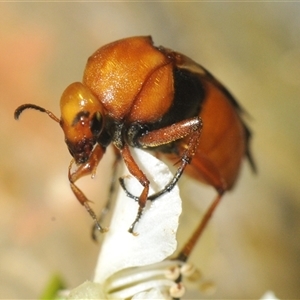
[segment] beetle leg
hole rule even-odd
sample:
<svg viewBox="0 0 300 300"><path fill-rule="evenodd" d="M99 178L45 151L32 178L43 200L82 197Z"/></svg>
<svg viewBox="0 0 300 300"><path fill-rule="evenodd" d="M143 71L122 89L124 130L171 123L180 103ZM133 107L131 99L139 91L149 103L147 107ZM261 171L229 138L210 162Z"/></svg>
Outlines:
<svg viewBox="0 0 300 300"><path fill-rule="evenodd" d="M149 191L149 181L145 174L141 171L137 164L134 160L130 152L129 148L127 144L125 144L120 150L120 152L125 163L129 171L141 184L144 187L141 194L138 199L139 208L138 211L136 219L134 221L130 227L128 231L136 235L136 233L134 233L134 227L141 217L144 208L146 203Z"/></svg>
<svg viewBox="0 0 300 300"><path fill-rule="evenodd" d="M71 160L68 171L68 176L71 188L78 201L84 206L94 221L97 228L100 232L106 232L108 228L103 228L99 223L96 215L88 203L89 201L85 195L75 184L77 180L84 176L92 174L94 176L98 165L104 153L105 149L98 145L97 145L91 154L90 158L86 163L82 164L72 173L71 170L75 160Z"/></svg>
<svg viewBox="0 0 300 300"><path fill-rule="evenodd" d="M214 163L203 153L199 150L194 158L189 170L186 171L188 175L190 171L191 172L201 175L203 178L204 182L214 187L219 194L221 194L228 190L228 186L226 181ZM195 174L195 178L197 178L196 176Z"/></svg>
<svg viewBox="0 0 300 300"><path fill-rule="evenodd" d="M117 178L118 176L118 166L121 160L121 156L119 151L117 148L113 147L115 156L114 159L114 161L112 167L112 175L109 190L108 195L108 199L105 208L101 211L100 222L108 212L110 209L112 198L112 196L115 191Z"/></svg>
<svg viewBox="0 0 300 300"><path fill-rule="evenodd" d="M187 146L183 153L181 157L181 163L176 172L172 180L166 185L164 189L150 196L148 200L154 200L166 192L171 191L178 181L187 165L191 162L192 157L195 155L198 145L201 134L202 128L202 121L200 117L197 117L179 122L165 128L150 132L142 137L139 141L144 147L152 147L151 141L154 139L162 145L167 144L173 141L187 137L188 137Z"/></svg>
<svg viewBox="0 0 300 300"><path fill-rule="evenodd" d="M113 147L115 156L114 161L112 167L112 173L110 185L107 199L105 207L101 210L100 215L101 216L97 218L101 224L103 220L110 210L112 203L112 197L115 191L118 174L118 166L120 162L121 158L121 156L119 150L115 147ZM98 227L96 223L95 223L92 229L92 239L97 242L97 238L96 231L98 231Z"/></svg>
<svg viewBox="0 0 300 300"><path fill-rule="evenodd" d="M172 180L160 191L148 197L148 200L154 200L165 193L171 191L178 181L187 165L189 164L197 149L201 133L202 125L202 121L200 117L195 117L190 119L179 122L167 127L152 131L144 135L140 138L138 140L140 147L145 148L154 147L170 143L183 138L188 137L187 146L183 153L181 157L181 163L176 172ZM136 197L128 192L125 186L124 182L122 178L120 178L120 183L122 187L125 191L129 197L135 199Z"/></svg>
<svg viewBox="0 0 300 300"><path fill-rule="evenodd" d="M210 206L194 232L182 249L176 258L177 259L184 262L187 261L188 258L193 249L204 230L213 213L220 201L224 193L223 191L223 193L219 193Z"/></svg>
<svg viewBox="0 0 300 300"><path fill-rule="evenodd" d="M84 176L89 175L95 176L97 167L105 151L104 147L103 149L99 144L97 145L96 145L91 154L87 162L84 163L79 165L77 169L72 173L71 172L71 168L73 164L73 163L70 164L69 169L69 178L70 182L74 182L73 183L79 179Z"/></svg>
<svg viewBox="0 0 300 300"><path fill-rule="evenodd" d="M145 134L138 139L138 143L141 148L151 148L163 145L168 144L177 140L190 136L188 144L187 150L191 156L194 155L197 148L198 143L202 127L202 122L201 118L197 116L186 120L184 120L166 127L151 131Z"/></svg>

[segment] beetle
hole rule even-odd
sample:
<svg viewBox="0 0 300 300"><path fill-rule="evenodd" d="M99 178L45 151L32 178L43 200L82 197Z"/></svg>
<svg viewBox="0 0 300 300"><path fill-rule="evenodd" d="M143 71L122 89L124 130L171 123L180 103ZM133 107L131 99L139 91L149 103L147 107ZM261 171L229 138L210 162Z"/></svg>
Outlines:
<svg viewBox="0 0 300 300"><path fill-rule="evenodd" d="M151 36L139 36L122 39L101 47L88 59L84 73L82 83L76 82L69 85L63 93L60 102L61 118L56 117L52 112L34 104L23 104L15 110L16 120L25 109L35 109L45 113L60 125L65 135L65 141L72 156L68 175L71 188L79 202L87 209L100 231L105 232L105 228L101 227L83 192L74 183L83 176L95 173L107 147L111 144L122 158L130 173L139 181L144 188L139 196L128 195L137 199L139 206L137 216L128 230L134 234L134 227L142 215L147 199L153 200L172 189L184 172L197 180L213 186L218 194L201 226L205 227L206 223L225 192L232 189L237 179L242 160L246 157L254 170L254 163L249 150L250 132L242 118L243 110L231 94L209 71L186 56L162 46L154 46ZM170 160L178 163L178 168L172 181L161 191L153 195L149 195L149 181L131 155L130 147L140 148L158 153ZM74 162L77 167L74 172L72 169ZM197 237L202 230L198 229Z"/></svg>

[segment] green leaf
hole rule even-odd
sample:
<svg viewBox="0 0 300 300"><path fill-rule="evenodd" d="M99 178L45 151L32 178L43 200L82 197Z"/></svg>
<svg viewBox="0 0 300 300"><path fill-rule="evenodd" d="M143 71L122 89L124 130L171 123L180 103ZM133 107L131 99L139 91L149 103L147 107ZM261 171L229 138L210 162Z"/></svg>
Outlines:
<svg viewBox="0 0 300 300"><path fill-rule="evenodd" d="M39 298L41 300L43 300L60 299L58 295L58 292L63 289L64 289L66 285L65 285L63 280L60 275L56 274L50 278L50 279L42 294Z"/></svg>

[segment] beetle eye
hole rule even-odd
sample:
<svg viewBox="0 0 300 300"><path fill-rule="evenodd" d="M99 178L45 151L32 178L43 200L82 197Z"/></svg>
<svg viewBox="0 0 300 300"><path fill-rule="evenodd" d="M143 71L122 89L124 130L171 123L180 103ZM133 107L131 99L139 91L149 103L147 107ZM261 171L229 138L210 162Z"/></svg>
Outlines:
<svg viewBox="0 0 300 300"><path fill-rule="evenodd" d="M91 121L91 123L90 128L93 135L94 136L98 136L101 132L103 128L103 118L101 113L100 112L96 112L93 117Z"/></svg>

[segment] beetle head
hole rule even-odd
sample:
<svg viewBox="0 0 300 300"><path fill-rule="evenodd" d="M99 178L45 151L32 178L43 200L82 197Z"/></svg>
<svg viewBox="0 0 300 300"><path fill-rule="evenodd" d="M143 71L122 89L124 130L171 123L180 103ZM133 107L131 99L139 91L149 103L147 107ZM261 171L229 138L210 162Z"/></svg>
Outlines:
<svg viewBox="0 0 300 300"><path fill-rule="evenodd" d="M68 86L63 93L60 101L61 115L60 123L65 135L65 140L71 154L74 158L77 164L85 163L89 158L91 153L104 126L103 115L103 109L102 105L89 89L81 83L75 82Z"/></svg>

